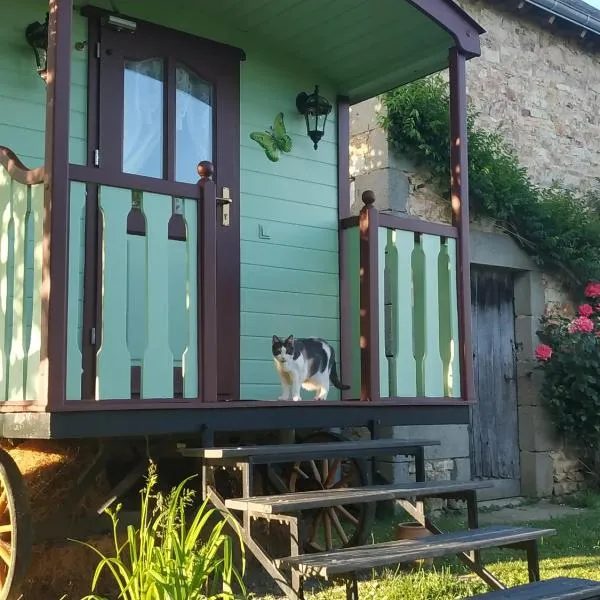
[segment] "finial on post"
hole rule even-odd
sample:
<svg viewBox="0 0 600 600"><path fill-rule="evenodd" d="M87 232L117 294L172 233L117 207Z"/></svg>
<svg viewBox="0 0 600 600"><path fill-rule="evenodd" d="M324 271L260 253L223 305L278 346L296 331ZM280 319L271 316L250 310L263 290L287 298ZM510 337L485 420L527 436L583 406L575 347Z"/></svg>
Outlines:
<svg viewBox="0 0 600 600"><path fill-rule="evenodd" d="M371 190L365 190L362 194L362 201L364 205L368 208L372 206L375 202L375 195L373 191Z"/></svg>
<svg viewBox="0 0 600 600"><path fill-rule="evenodd" d="M214 171L214 167L212 162L208 161L201 161L197 167L197 171L201 179L202 180L211 179L213 175Z"/></svg>

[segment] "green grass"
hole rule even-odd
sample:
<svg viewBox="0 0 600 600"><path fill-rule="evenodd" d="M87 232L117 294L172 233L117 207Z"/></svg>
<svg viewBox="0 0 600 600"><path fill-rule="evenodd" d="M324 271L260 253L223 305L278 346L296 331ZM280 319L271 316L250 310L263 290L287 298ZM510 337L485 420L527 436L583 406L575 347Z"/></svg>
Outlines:
<svg viewBox="0 0 600 600"><path fill-rule="evenodd" d="M587 494L572 501L585 505L587 510L580 515L545 521L534 521L522 524L557 529L557 535L544 539L539 545L541 575L542 579L560 576L580 577L600 580L600 496ZM360 597L365 600L454 600L486 591L487 587L477 577L473 575L454 557L435 561L434 569L399 573L389 573L375 580L360 583ZM482 552L482 557L487 568L509 587L527 582L527 569L524 552L505 550L488 550ZM307 600L344 600L346 591L341 587L323 587L322 591L306 596ZM393 540L393 530L396 519L377 523L373 533L375 541ZM436 521L443 530L466 529L466 518L462 515L441 517Z"/></svg>

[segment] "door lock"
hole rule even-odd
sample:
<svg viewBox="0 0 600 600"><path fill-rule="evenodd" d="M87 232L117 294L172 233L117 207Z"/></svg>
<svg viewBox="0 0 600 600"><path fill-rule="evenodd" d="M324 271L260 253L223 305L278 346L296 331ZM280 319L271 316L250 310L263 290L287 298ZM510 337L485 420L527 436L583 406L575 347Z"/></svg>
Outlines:
<svg viewBox="0 0 600 600"><path fill-rule="evenodd" d="M222 225L227 227L230 226L230 205L232 202L230 195L230 189L227 187L223 187L222 197L217 197L216 200L222 207Z"/></svg>

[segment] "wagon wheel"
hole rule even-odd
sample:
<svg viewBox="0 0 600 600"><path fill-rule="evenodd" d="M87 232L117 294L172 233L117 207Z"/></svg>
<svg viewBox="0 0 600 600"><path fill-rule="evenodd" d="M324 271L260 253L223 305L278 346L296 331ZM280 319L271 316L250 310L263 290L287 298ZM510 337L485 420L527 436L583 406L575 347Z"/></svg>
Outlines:
<svg viewBox="0 0 600 600"><path fill-rule="evenodd" d="M316 509L303 512L304 551L309 553L361 545L365 543L371 531L375 515L375 503L366 504L348 504ZM299 461L289 466L287 481L290 492L311 491L349 487L360 487L368 485L368 463L360 459L339 459L330 459ZM301 440L307 443L321 443L343 441L343 437L333 433L322 431Z"/></svg>
<svg viewBox="0 0 600 600"><path fill-rule="evenodd" d="M17 600L20 596L19 590L30 562L32 545L32 534L29 499L27 494L22 476L13 458L4 450L0 448L0 600Z"/></svg>

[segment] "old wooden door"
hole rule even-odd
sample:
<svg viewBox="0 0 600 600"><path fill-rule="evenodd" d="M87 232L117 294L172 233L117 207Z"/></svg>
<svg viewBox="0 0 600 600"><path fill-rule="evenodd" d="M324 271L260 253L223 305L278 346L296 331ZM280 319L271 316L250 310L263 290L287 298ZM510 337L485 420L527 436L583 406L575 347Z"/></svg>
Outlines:
<svg viewBox="0 0 600 600"><path fill-rule="evenodd" d="M478 402L472 409L471 416L470 449L472 477L477 478L504 480L501 486L505 490L501 495L519 494L519 443L518 436L514 314L514 290L513 273L507 270L472 267L471 275L473 345L475 384Z"/></svg>

